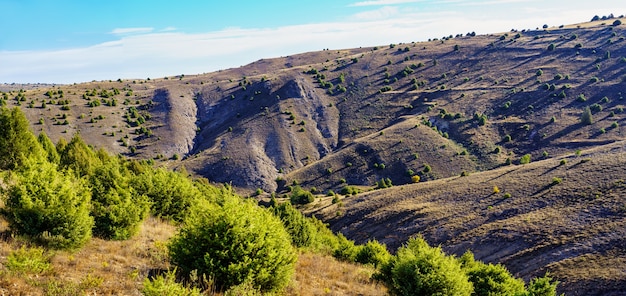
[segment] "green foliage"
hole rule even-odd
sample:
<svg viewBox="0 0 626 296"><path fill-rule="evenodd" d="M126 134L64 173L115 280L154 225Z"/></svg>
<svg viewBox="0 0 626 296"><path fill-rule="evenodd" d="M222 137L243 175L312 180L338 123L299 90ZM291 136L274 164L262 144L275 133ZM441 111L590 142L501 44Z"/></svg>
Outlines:
<svg viewBox="0 0 626 296"><path fill-rule="evenodd" d="M601 112L603 108L602 106L596 103L593 104L589 106L591 112L595 114L596 113Z"/></svg>
<svg viewBox="0 0 626 296"><path fill-rule="evenodd" d="M143 295L148 296L197 296L201 295L200 289L194 288L188 288L176 282L176 278L175 271L171 271L164 274L151 279L147 278L143 281L143 286L141 291Z"/></svg>
<svg viewBox="0 0 626 296"><path fill-rule="evenodd" d="M95 167L101 164L101 160L97 158L95 153L82 139L77 133L66 146L65 144L60 150L57 143L57 150L60 155L60 164L59 168L67 170L71 170L79 176L84 176L91 175Z"/></svg>
<svg viewBox="0 0 626 296"><path fill-rule="evenodd" d="M0 110L0 169L7 169L12 170L20 168L24 165L28 158L32 158L43 159L44 153L36 138L30 130L28 120L19 108L8 109L3 107Z"/></svg>
<svg viewBox="0 0 626 296"><path fill-rule="evenodd" d="M246 282L263 291L275 291L284 288L293 274L296 255L287 232L279 219L266 210L260 208L251 202L242 200L233 196L226 196L222 206L201 199L195 204L178 233L169 243L169 253L173 264L187 274L194 270L199 274L213 279L219 288L224 289Z"/></svg>
<svg viewBox="0 0 626 296"><path fill-rule="evenodd" d="M6 259L7 261L5 265L8 270L13 273L24 274L24 273L39 274L49 271L51 268L50 255L46 253L44 249L40 247L27 248L26 246L22 246L20 249L10 252Z"/></svg>
<svg viewBox="0 0 626 296"><path fill-rule="evenodd" d="M353 186L345 186L340 190L340 194L345 195L355 195L361 192L357 187Z"/></svg>
<svg viewBox="0 0 626 296"><path fill-rule="evenodd" d="M303 215L289 203L283 203L273 207L273 213L280 218L284 227L290 235L292 243L295 247L308 247L312 245L316 230L313 224L309 222L307 218Z"/></svg>
<svg viewBox="0 0 626 296"><path fill-rule="evenodd" d="M525 291L523 281L512 276L508 270L503 265L486 264L479 261L475 261L472 253L468 251L459 259L463 269L469 278L469 281L473 284L474 290L472 295L479 296L491 296L500 295L504 296L509 295L519 295Z"/></svg>
<svg viewBox="0 0 626 296"><path fill-rule="evenodd" d="M591 125L593 122L593 116L590 108L588 107L586 107L581 115L580 119L582 124L589 125Z"/></svg>
<svg viewBox="0 0 626 296"><path fill-rule="evenodd" d="M547 273L544 277L532 279L528 285L527 290L526 296L556 296L556 289L559 281L554 281Z"/></svg>
<svg viewBox="0 0 626 296"><path fill-rule="evenodd" d="M60 160L60 156L57 151L55 146L48 136L43 132L41 133L40 133L37 139L47 156L47 160L52 163L57 164L59 164Z"/></svg>
<svg viewBox="0 0 626 296"><path fill-rule="evenodd" d="M299 186L294 186L291 191L290 199L291 203L296 204L307 204L313 202L315 199L312 193L303 189Z"/></svg>
<svg viewBox="0 0 626 296"><path fill-rule="evenodd" d="M383 178L377 182L377 187L375 188L380 189L389 188L393 186L391 179L387 178Z"/></svg>
<svg viewBox="0 0 626 296"><path fill-rule="evenodd" d="M153 215L160 217L177 221L182 221L188 212L189 208L202 196L201 192L188 177L181 173L170 171L163 169L156 169L154 170L147 170L135 177L131 181L131 185L139 195L146 195L151 205L151 211Z"/></svg>
<svg viewBox="0 0 626 296"><path fill-rule="evenodd" d="M137 195L134 190L129 184L130 174L114 159L113 159L96 168L93 174L88 178L92 193L92 206L91 213L95 223L93 231L94 235L102 238L120 240L127 239L136 234L139 228L140 224L146 216L150 207L146 197L142 195Z"/></svg>
<svg viewBox="0 0 626 296"><path fill-rule="evenodd" d="M520 159L519 163L522 164L527 164L531 162L531 156L530 154L526 154L524 155L520 158Z"/></svg>
<svg viewBox="0 0 626 296"><path fill-rule="evenodd" d="M406 244L398 250L396 256L392 257L390 261L382 266L380 273L375 277L384 282L389 289L390 294L395 295L443 295L468 296L472 294L473 289L468 277L461 268L460 262L455 258L447 255L439 248L430 247L423 238L419 237L410 239Z"/></svg>
<svg viewBox="0 0 626 296"><path fill-rule="evenodd" d="M369 241L359 249L355 256L355 262L366 264L371 264L376 267L382 266L388 263L391 258L391 255L384 244L382 244L375 240Z"/></svg>
<svg viewBox="0 0 626 296"><path fill-rule="evenodd" d="M93 225L93 218L89 216L90 202L90 192L83 182L70 175L58 172L55 165L45 162L41 163L31 162L19 173L15 174L10 186L7 191L5 205L2 213L7 220L12 231L20 235L24 235L43 245L53 248L66 249L71 249L79 247L86 243L90 238Z"/></svg>
<svg viewBox="0 0 626 296"><path fill-rule="evenodd" d="M554 51L556 47L557 46L553 43L552 43L548 46L547 50L550 51Z"/></svg>

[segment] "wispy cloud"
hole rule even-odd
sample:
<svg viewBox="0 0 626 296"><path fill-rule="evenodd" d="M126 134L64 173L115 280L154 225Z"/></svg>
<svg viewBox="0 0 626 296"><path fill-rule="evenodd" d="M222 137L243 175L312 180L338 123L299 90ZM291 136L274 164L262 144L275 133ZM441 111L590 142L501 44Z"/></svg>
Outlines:
<svg viewBox="0 0 626 296"><path fill-rule="evenodd" d="M159 31L164 32L170 32L175 31L178 29L175 27L170 27L172 26L168 27L167 27Z"/></svg>
<svg viewBox="0 0 626 296"><path fill-rule="evenodd" d="M364 12L358 13L352 16L352 19L359 20L377 20L390 18L391 16L398 15L399 11L397 7L391 6L385 6L378 9Z"/></svg>
<svg viewBox="0 0 626 296"><path fill-rule="evenodd" d="M115 40L92 46L62 50L32 51L0 51L0 82L31 82L70 83L97 80L164 77L168 75L204 73L243 65L262 58L269 58L328 48L350 48L416 41L474 31L479 34L505 32L513 28L534 28L545 24L565 24L588 20L592 14L602 14L608 7L601 7L591 10L586 7L543 7L538 12L527 7L519 9L513 14L490 8L489 13L475 13L479 11L484 12L486 8L469 6L458 7L454 10L421 12L384 6L378 9L345 17L343 21L269 28L230 28L217 31L193 34L168 30L164 31L151 28L135 28L117 29L112 31Z"/></svg>
<svg viewBox="0 0 626 296"><path fill-rule="evenodd" d="M349 5L349 6L353 7L372 6L380 6L391 5L408 3L421 2L424 0L374 0L372 1L363 1L354 3Z"/></svg>
<svg viewBox="0 0 626 296"><path fill-rule="evenodd" d="M143 34L152 32L155 28L147 27L138 27L136 28L117 28L112 30L109 34L116 35L122 35L139 34Z"/></svg>

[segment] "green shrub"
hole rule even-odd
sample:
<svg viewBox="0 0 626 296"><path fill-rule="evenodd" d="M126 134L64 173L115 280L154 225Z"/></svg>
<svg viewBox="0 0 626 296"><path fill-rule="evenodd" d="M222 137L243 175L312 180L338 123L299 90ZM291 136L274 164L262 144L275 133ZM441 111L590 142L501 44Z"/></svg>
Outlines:
<svg viewBox="0 0 626 296"><path fill-rule="evenodd" d="M359 253L362 246L356 246L353 241L346 239L342 234L336 235L337 245L333 251L333 256L338 259L349 262L355 262L357 254Z"/></svg>
<svg viewBox="0 0 626 296"><path fill-rule="evenodd" d="M604 108L600 105L596 103L593 104L589 106L591 112L593 113L597 113L602 111L603 109Z"/></svg>
<svg viewBox="0 0 626 296"><path fill-rule="evenodd" d="M410 239L406 244L398 250L396 256L392 257L388 263L383 265L379 273L375 277L382 281L389 289L390 294L395 295L445 295L468 296L472 294L473 290L472 285L469 281L469 277L462 271L460 262L455 258L447 255L439 248L430 247L423 238L419 237Z"/></svg>
<svg viewBox="0 0 626 296"><path fill-rule="evenodd" d="M316 230L313 224L309 222L307 218L303 215L289 203L282 203L273 207L273 213L278 217L279 217L285 229L290 235L292 244L296 247L308 247L312 245Z"/></svg>
<svg viewBox="0 0 626 296"><path fill-rule="evenodd" d="M383 178L377 182L377 187L375 188L380 189L389 188L393 186L391 179L387 178Z"/></svg>
<svg viewBox="0 0 626 296"><path fill-rule="evenodd" d="M59 168L67 170L71 170L79 176L85 176L90 175L95 167L101 164L101 160L97 158L95 153L82 139L78 133L72 137L70 142L62 148L57 147L57 150L60 155L60 163Z"/></svg>
<svg viewBox="0 0 626 296"><path fill-rule="evenodd" d="M562 179L558 177L553 177L552 179L552 183L550 184L555 185L562 183Z"/></svg>
<svg viewBox="0 0 626 296"><path fill-rule="evenodd" d="M22 111L18 108L9 109L2 107L0 110L0 169L17 169L23 167L28 158L36 157L41 158L45 155L42 150L35 137L30 130L29 123Z"/></svg>
<svg viewBox="0 0 626 296"><path fill-rule="evenodd" d="M586 107L581 115L580 119L582 124L589 125L593 123L593 116L591 111L589 107Z"/></svg>
<svg viewBox="0 0 626 296"><path fill-rule="evenodd" d="M558 281L554 281L547 272L544 277L538 278L533 278L529 283L527 287L527 291L525 295L532 296L555 296L557 295L556 291L558 283Z"/></svg>
<svg viewBox="0 0 626 296"><path fill-rule="evenodd" d="M151 279L147 278L143 280L143 286L141 291L143 295L148 296L200 296L201 294L200 290L196 288L188 288L176 282L176 278L175 271L166 272L165 275L160 275L156 277Z"/></svg>
<svg viewBox="0 0 626 296"><path fill-rule="evenodd" d="M93 218L89 216L90 204L90 192L83 182L71 176L58 172L55 165L45 162L41 163L31 162L21 172L14 175L13 185L8 188L6 196L6 203L2 213L7 220L12 231L20 235L24 235L43 245L53 248L66 249L78 248L86 243L91 238L93 223Z"/></svg>
<svg viewBox="0 0 626 296"><path fill-rule="evenodd" d="M294 186L291 191L290 200L292 204L307 204L313 202L315 199L312 193L303 189L299 186Z"/></svg>
<svg viewBox="0 0 626 296"><path fill-rule="evenodd" d="M383 266L383 265L388 263L391 258L391 256L384 244L382 244L375 240L371 240L366 243L363 247L359 249L355 257L355 262L363 264L371 264L377 267Z"/></svg>
<svg viewBox="0 0 626 296"><path fill-rule="evenodd" d="M522 295L525 291L524 283L523 281L512 276L508 270L503 265L486 264L479 261L475 261L472 253L468 251L459 259L463 269L469 278L469 280L473 285L474 291L472 295L479 296L504 295Z"/></svg>
<svg viewBox="0 0 626 296"><path fill-rule="evenodd" d="M116 160L113 159L95 169L93 174L89 178L89 182L92 194L92 205L91 214L95 222L93 233L96 236L107 239L121 240L131 238L139 229L140 224L146 216L149 210L150 206L146 197L142 195L138 195L129 184L129 175L122 172L122 168Z"/></svg>
<svg viewBox="0 0 626 296"><path fill-rule="evenodd" d="M359 189L353 186L345 186L341 189L340 194L345 195L355 195L361 192Z"/></svg>
<svg viewBox="0 0 626 296"><path fill-rule="evenodd" d="M6 259L8 260L5 265L8 270L13 273L24 274L22 273L40 274L51 270L50 255L46 253L44 249L40 247L36 247L28 248L23 245L20 249L10 252Z"/></svg>
<svg viewBox="0 0 626 296"><path fill-rule="evenodd" d="M526 164L530 163L531 159L531 155L530 154L527 154L523 155L520 159L519 163L522 164Z"/></svg>
<svg viewBox="0 0 626 296"><path fill-rule="evenodd" d="M163 169L145 170L142 174L132 178L130 185L136 191L138 195L146 195L151 205L151 211L153 215L167 219L171 219L175 221L182 221L186 215L190 206L202 197L199 190L188 177L183 174Z"/></svg>
<svg viewBox="0 0 626 296"><path fill-rule="evenodd" d="M249 201L245 201L233 196L226 196L222 206L200 199L193 207L176 236L172 238L168 247L171 262L180 268L183 273L187 274L196 269L198 274L213 279L218 288L223 290L246 282L263 291L277 291L286 286L290 280L295 268L296 254L292 246L289 235L282 225L280 219Z"/></svg>

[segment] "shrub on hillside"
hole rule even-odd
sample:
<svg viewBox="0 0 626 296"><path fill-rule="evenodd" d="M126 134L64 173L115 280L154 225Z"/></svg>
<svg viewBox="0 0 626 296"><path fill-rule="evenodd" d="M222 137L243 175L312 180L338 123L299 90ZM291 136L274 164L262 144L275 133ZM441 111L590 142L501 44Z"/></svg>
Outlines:
<svg viewBox="0 0 626 296"><path fill-rule="evenodd" d="M525 289L523 281L512 276L508 270L503 265L486 264L479 261L475 261L472 253L468 251L459 259L461 263L462 268L469 278L469 281L473 284L474 290L472 295L479 296L502 295L524 295Z"/></svg>
<svg viewBox="0 0 626 296"><path fill-rule="evenodd" d="M527 164L531 162L531 156L530 154L526 154L521 157L519 162L521 163L519 164Z"/></svg>
<svg viewBox="0 0 626 296"><path fill-rule="evenodd" d="M146 170L141 174L132 178L131 185L138 195L146 195L151 205L151 211L153 215L160 217L177 221L182 221L186 215L190 206L194 204L202 195L200 191L188 177L178 172L168 171L164 169L158 169L154 170Z"/></svg>
<svg viewBox="0 0 626 296"><path fill-rule="evenodd" d="M593 116L590 108L588 107L586 107L581 115L580 119L582 124L589 125L593 123Z"/></svg>
<svg viewBox="0 0 626 296"><path fill-rule="evenodd" d="M306 247L310 246L315 238L316 230L313 224L303 215L289 203L283 203L273 207L273 213L280 218L284 227L290 235L292 243L295 247Z"/></svg>
<svg viewBox="0 0 626 296"><path fill-rule="evenodd" d="M201 295L200 291L196 288L188 288L179 283L176 282L176 278L175 271L171 271L153 278L146 278L143 282L143 286L141 291L142 295L147 296L164 296L162 295L171 296L199 296Z"/></svg>
<svg viewBox="0 0 626 296"><path fill-rule="evenodd" d="M76 134L72 138L70 142L60 148L57 142L57 150L60 155L60 163L59 168L68 170L69 169L71 170L79 176L85 176L90 175L95 167L101 164L101 160L96 157L96 153L83 141L80 135Z"/></svg>
<svg viewBox="0 0 626 296"><path fill-rule="evenodd" d="M345 195L355 195L361 192L357 187L351 186L345 186L340 190L340 194Z"/></svg>
<svg viewBox="0 0 626 296"><path fill-rule="evenodd" d="M30 130L29 123L22 111L18 108L9 109L2 107L0 110L0 169L17 169L23 167L28 158L37 157L42 157L44 154L35 137Z"/></svg>
<svg viewBox="0 0 626 296"><path fill-rule="evenodd" d="M114 159L94 169L94 174L89 177L89 182L92 194L92 206L91 213L95 223L93 231L94 235L102 238L120 240L127 239L137 233L140 224L146 216L150 207L146 197L142 195L138 195L128 184L130 175L126 175L121 172L122 167Z"/></svg>
<svg viewBox="0 0 626 296"><path fill-rule="evenodd" d="M307 191L303 189L299 186L294 186L291 190L290 200L292 204L307 204L313 202L315 199L313 194L309 191Z"/></svg>
<svg viewBox="0 0 626 296"><path fill-rule="evenodd" d="M43 248L37 247L27 248L26 246L22 246L19 250L11 251L7 257L7 262L5 263L6 269L12 273L21 274L25 273L40 274L48 271L52 268L50 263L51 255L46 252Z"/></svg>
<svg viewBox="0 0 626 296"><path fill-rule="evenodd" d="M375 277L384 282L392 295L449 295L468 296L472 294L473 289L468 277L463 271L459 262L456 258L447 255L439 248L430 247L423 238L419 237L410 239L405 245L398 250L396 256L392 257L388 263L382 266L380 273Z"/></svg>
<svg viewBox="0 0 626 296"><path fill-rule="evenodd" d="M366 264L373 264L376 268L388 263L391 258L391 256L384 244L382 244L375 240L369 241L359 249L355 257L355 261L359 263Z"/></svg>
<svg viewBox="0 0 626 296"><path fill-rule="evenodd" d="M12 231L20 235L24 235L45 246L61 249L73 249L83 245L91 238L93 223L93 218L89 216L90 202L90 192L83 182L63 173L58 172L56 166L47 162L39 163L30 161L20 173L15 174L10 186L7 191L5 205L2 213L7 220Z"/></svg>
<svg viewBox="0 0 626 296"><path fill-rule="evenodd" d="M195 269L198 274L213 279L218 288L223 290L246 282L263 291L278 291L287 285L294 271L296 255L287 232L279 219L266 210L259 207L251 202L242 200L236 197L227 197L222 206L201 199L192 209L178 233L171 241L168 248L172 263L186 275Z"/></svg>

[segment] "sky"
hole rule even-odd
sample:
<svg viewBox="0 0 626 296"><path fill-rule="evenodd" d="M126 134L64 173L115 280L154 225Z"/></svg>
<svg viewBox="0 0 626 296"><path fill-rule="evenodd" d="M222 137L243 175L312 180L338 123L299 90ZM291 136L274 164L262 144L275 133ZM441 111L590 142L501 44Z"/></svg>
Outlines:
<svg viewBox="0 0 626 296"><path fill-rule="evenodd" d="M595 15L604 16L612 13L617 16L626 14L626 1L620 0L591 1L585 0L355 0L230 1L91 0L0 0L0 83L49 83L64 84L85 82L94 80L139 79L206 73L241 66L258 60L326 49L338 49L412 42L471 32L482 34L505 32L514 29L534 29L543 25L556 26L589 21Z"/></svg>

